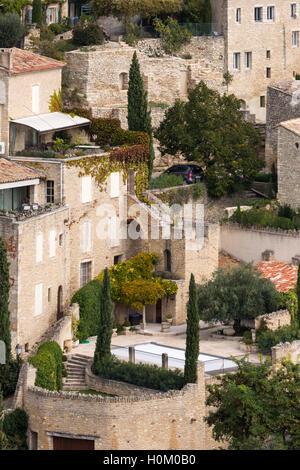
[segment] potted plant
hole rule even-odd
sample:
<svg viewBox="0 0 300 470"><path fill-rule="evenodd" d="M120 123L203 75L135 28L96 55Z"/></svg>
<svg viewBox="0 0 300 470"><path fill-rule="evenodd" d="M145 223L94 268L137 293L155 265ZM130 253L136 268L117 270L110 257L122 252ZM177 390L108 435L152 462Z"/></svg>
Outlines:
<svg viewBox="0 0 300 470"><path fill-rule="evenodd" d="M113 336L116 336L117 334L117 325L115 321L113 321Z"/></svg>
<svg viewBox="0 0 300 470"><path fill-rule="evenodd" d="M128 320L126 320L123 325L123 326L125 330L125 332L128 332L130 330L131 324Z"/></svg>
<svg viewBox="0 0 300 470"><path fill-rule="evenodd" d="M168 315L167 316L167 322L171 324L172 324L173 319L171 314L170 314Z"/></svg>

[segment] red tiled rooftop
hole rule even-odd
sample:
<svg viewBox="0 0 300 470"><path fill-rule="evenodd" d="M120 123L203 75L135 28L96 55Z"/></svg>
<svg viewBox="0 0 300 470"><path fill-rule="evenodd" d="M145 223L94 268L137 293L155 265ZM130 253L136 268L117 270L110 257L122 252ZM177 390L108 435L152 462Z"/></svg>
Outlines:
<svg viewBox="0 0 300 470"><path fill-rule="evenodd" d="M273 261L275 262L261 262L256 265L256 268L262 273L263 277L271 280L274 284L276 289L281 292L285 292L290 290L294 288L297 280L298 267L291 264L280 262ZM219 267L223 268L234 267L242 263L228 254L222 251L219 254Z"/></svg>
<svg viewBox="0 0 300 470"><path fill-rule="evenodd" d="M9 183L13 183L18 181L22 181L34 179L41 178L41 174L34 170L25 166L11 161L5 158L0 158L0 184Z"/></svg>
<svg viewBox="0 0 300 470"><path fill-rule="evenodd" d="M274 284L277 290L281 292L285 292L290 290L294 288L297 282L298 266L293 265L280 262L262 262L255 265L262 273L264 277L270 279Z"/></svg>
<svg viewBox="0 0 300 470"><path fill-rule="evenodd" d="M11 56L10 68L9 73L14 74L30 72L48 69L56 68L60 68L65 65L63 62L44 56L39 55L26 50L23 50L14 47L10 49L3 49L0 51L0 55L4 53L10 52ZM0 64L0 69L3 68Z"/></svg>

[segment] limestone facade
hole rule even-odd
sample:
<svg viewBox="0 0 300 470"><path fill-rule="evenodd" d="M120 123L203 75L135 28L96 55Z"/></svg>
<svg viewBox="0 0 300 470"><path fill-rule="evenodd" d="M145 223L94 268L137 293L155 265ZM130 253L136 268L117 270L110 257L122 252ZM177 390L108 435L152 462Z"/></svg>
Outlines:
<svg viewBox="0 0 300 470"><path fill-rule="evenodd" d="M34 442L39 450L52 450L54 446L54 437L90 440L94 441L93 446L95 450L210 450L219 448L219 444L212 439L210 431L203 420L207 412L205 405L206 392L205 387L212 378L204 376L204 363L199 363L198 370L198 382L194 384L189 384L179 391L170 391L166 393L150 393L128 390L128 396L105 397L90 395L83 395L71 392L50 392L34 386L35 378L35 369L27 364L23 367L17 390L15 405L23 407L29 416L29 448L34 450ZM109 390L112 394L117 391L110 380L106 382L111 382ZM98 379L93 376L93 387ZM102 380L98 380L101 389ZM106 391L110 385L106 383Z"/></svg>
<svg viewBox="0 0 300 470"><path fill-rule="evenodd" d="M272 84L284 80L291 80L299 72L300 48L299 38L300 24L300 8L299 3L293 3L280 0L269 2L269 0L261 0L259 3L247 0L212 0L213 22L217 24L218 31L224 35L225 43L225 67L233 76L233 80L228 89L229 93L234 93L242 102L242 107L249 109L251 113L255 114L258 121L266 121L266 111L267 87Z"/></svg>
<svg viewBox="0 0 300 470"><path fill-rule="evenodd" d="M281 122L293 119L300 117L300 102L299 98L300 92L300 81L298 80L283 82L268 87L267 100L266 138L265 156L267 169L271 171L273 163L277 169L278 147L278 127Z"/></svg>

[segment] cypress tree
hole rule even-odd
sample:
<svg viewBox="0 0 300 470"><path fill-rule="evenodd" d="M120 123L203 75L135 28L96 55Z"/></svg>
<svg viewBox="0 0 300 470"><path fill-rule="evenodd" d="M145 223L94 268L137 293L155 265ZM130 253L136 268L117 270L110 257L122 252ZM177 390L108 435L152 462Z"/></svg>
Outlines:
<svg viewBox="0 0 300 470"><path fill-rule="evenodd" d="M32 23L39 25L37 26L42 26L42 19L43 15L42 8L42 4L41 0L33 0L32 7Z"/></svg>
<svg viewBox="0 0 300 470"><path fill-rule="evenodd" d="M113 322L112 313L112 305L110 290L110 279L107 267L104 272L104 276L103 281L101 288L100 301L100 312L99 329L94 357L94 368L95 372L99 371L100 364L106 359L110 358L111 352L111 342Z"/></svg>
<svg viewBox="0 0 300 470"><path fill-rule="evenodd" d="M200 337L199 320L199 314L198 307L196 286L194 276L192 273L191 275L189 287L189 299L187 305L187 319L186 342L185 361L184 376L186 383L195 383L197 379L197 364L199 353L199 343Z"/></svg>
<svg viewBox="0 0 300 470"><path fill-rule="evenodd" d="M152 173L154 158L153 135L151 117L151 113L148 107L147 93L144 89L143 79L140 71L140 67L136 51L134 51L129 73L128 96L128 126L129 130L134 131L146 132L150 137L150 146L149 171L149 180Z"/></svg>
<svg viewBox="0 0 300 470"><path fill-rule="evenodd" d="M4 341L6 348L6 362L8 363L11 358L11 342L10 325L9 302L9 292L10 288L9 277L9 264L7 258L7 250L2 239L0 237L0 340Z"/></svg>
<svg viewBox="0 0 300 470"><path fill-rule="evenodd" d="M210 0L204 0L203 13L203 22L209 24L211 24L212 20L212 11L211 4Z"/></svg>
<svg viewBox="0 0 300 470"><path fill-rule="evenodd" d="M297 283L296 290L298 302L297 318L295 319L295 323L298 322L298 328L300 328L300 262L298 265L298 270Z"/></svg>

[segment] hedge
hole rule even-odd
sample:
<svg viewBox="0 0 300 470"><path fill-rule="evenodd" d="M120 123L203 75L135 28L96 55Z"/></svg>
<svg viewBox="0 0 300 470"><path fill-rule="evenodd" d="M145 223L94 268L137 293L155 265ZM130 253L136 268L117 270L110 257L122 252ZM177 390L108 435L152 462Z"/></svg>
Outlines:
<svg viewBox="0 0 300 470"><path fill-rule="evenodd" d="M111 380L116 380L136 385L142 387L158 390L165 392L172 390L180 390L186 383L183 374L180 370L168 370L160 368L156 365L142 364L136 364L129 362L122 361L113 356L111 359L101 364L97 373L100 377Z"/></svg>
<svg viewBox="0 0 300 470"><path fill-rule="evenodd" d="M300 331L297 326L293 325L288 326L284 326L274 331L268 329L262 330L258 330L256 337L256 341L258 345L259 350L262 352L269 350L274 346L280 343L291 342L295 340L300 339Z"/></svg>
<svg viewBox="0 0 300 470"><path fill-rule="evenodd" d="M17 383L20 370L21 362L16 359L11 359L8 363L4 365L0 365L0 389L2 392L4 398L9 396L13 394L15 390Z"/></svg>
<svg viewBox="0 0 300 470"><path fill-rule="evenodd" d="M96 336L98 333L100 317L100 306L101 284L99 280L92 280L74 294L72 298L71 303L78 303L80 307L80 319L78 327L77 338L81 342L85 340L90 336Z"/></svg>
<svg viewBox="0 0 300 470"><path fill-rule="evenodd" d="M62 386L63 365L62 362L63 357L62 352L58 344L54 341L50 341L42 344L39 348L35 356L31 357L29 361L33 366L37 368L37 372L35 384L37 386L43 388L47 390L61 390Z"/></svg>

